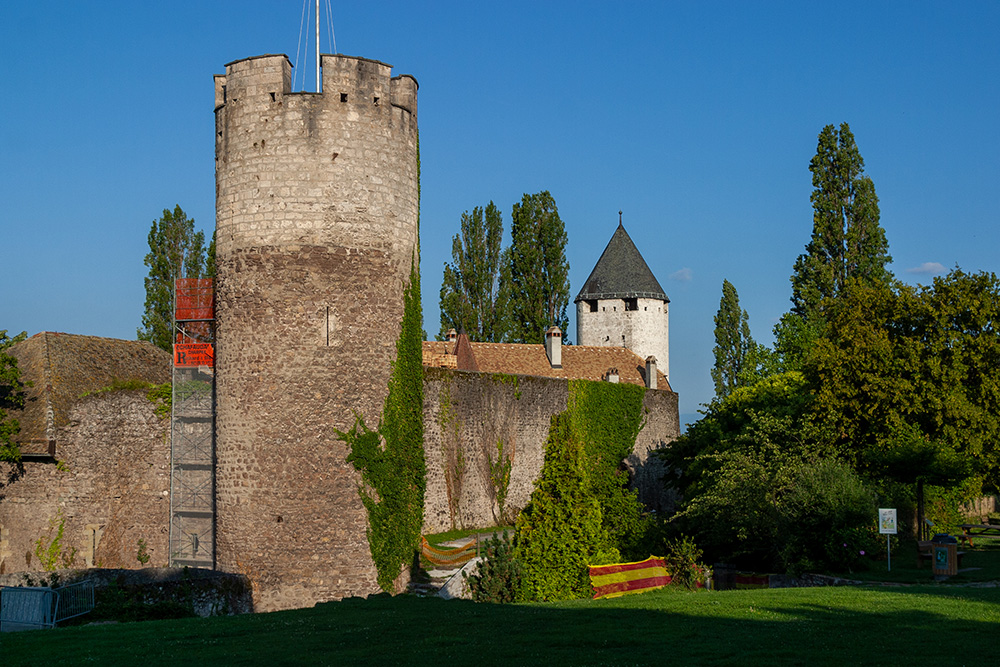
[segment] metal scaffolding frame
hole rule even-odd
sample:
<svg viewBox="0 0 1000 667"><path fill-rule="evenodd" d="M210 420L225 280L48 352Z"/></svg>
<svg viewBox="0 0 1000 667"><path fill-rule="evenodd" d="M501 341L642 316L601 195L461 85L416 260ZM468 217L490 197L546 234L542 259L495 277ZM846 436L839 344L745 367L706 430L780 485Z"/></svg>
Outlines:
<svg viewBox="0 0 1000 667"><path fill-rule="evenodd" d="M177 279L175 286L175 337L172 390L171 436L171 467L169 561L171 567L215 568L214 424L215 420L214 343L214 293L211 279Z"/></svg>

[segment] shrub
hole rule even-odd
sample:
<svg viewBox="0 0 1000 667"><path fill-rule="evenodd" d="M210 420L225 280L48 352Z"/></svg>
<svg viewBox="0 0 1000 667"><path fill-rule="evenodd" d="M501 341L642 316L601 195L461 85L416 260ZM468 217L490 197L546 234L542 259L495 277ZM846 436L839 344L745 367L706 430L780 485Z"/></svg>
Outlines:
<svg viewBox="0 0 1000 667"><path fill-rule="evenodd" d="M708 484L704 484L703 491L694 497L683 511L675 515L670 522L679 532L693 535L712 560L727 560L742 567L769 569L777 566L778 511L773 490L783 475L784 465L759 451L731 451L703 456L714 460L700 464L717 468Z"/></svg>
<svg viewBox="0 0 1000 667"><path fill-rule="evenodd" d="M702 551L696 545L693 539L686 536L666 542L666 554L664 558L667 571L671 578L671 584L682 586L689 589L705 585L710 575L709 569L701 563Z"/></svg>
<svg viewBox="0 0 1000 667"><path fill-rule="evenodd" d="M875 528L877 503L875 495L849 466L835 459L821 459L816 461L800 461L792 467L790 487L781 494L779 502L779 533L781 542L780 555L785 569L794 573L809 570L851 570L867 566L868 557L877 548Z"/></svg>
<svg viewBox="0 0 1000 667"><path fill-rule="evenodd" d="M627 558L639 559L649 555L648 545L643 543L643 535L648 528L642 518L642 506L635 491L629 489L629 472L624 462L633 452L637 436L643 425L643 401L646 387L627 384L575 380L570 382L570 399L568 411L574 436L583 444L589 494L600 503L603 527L616 547L623 551Z"/></svg>
<svg viewBox="0 0 1000 667"><path fill-rule="evenodd" d="M573 435L568 414L564 412L552 417L542 472L528 506L522 512L517 522L514 557L522 563L523 575L519 599L541 601L585 597L591 594L588 565L615 562L621 558L603 529L600 503L590 495L582 443Z"/></svg>
<svg viewBox="0 0 1000 667"><path fill-rule="evenodd" d="M468 584L474 602L509 603L515 602L522 584L522 569L519 562L513 556L513 545L506 530L501 537L494 533L493 537L486 542L482 560L478 565L474 573L468 576Z"/></svg>
<svg viewBox="0 0 1000 667"><path fill-rule="evenodd" d="M713 559L725 559L744 567L797 572L819 570L844 571L863 567L878 547L875 526L876 496L846 464L833 459L789 457L769 448L762 451L733 451L710 455L719 467L710 482L674 520L674 524L692 533Z"/></svg>

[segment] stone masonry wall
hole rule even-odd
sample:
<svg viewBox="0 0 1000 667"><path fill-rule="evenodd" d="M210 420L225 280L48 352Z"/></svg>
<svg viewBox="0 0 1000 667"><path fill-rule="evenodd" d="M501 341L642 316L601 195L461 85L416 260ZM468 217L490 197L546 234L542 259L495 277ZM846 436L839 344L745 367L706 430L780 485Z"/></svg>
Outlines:
<svg viewBox="0 0 1000 667"><path fill-rule="evenodd" d="M349 429L357 413L376 428L385 398L403 310L402 293L415 257L417 237L416 82L409 76L391 78L391 67L369 59L323 55L323 94L290 92L290 65L286 56L264 56L232 62L216 80L217 271L216 286L217 568L245 574L253 582L258 610L308 606L319 601L378 591L366 536L367 518L357 492L359 476L345 460L348 451L335 432Z"/></svg>
<svg viewBox="0 0 1000 667"><path fill-rule="evenodd" d="M424 531L428 533L442 532L456 528L481 528L510 523L529 501L542 466L551 416L567 409L569 386L566 380L524 376L505 376L432 368L426 368L424 405L425 455L428 470L425 503ZM647 391L644 400L646 424L637 438L635 451L628 464L640 489L640 497L652 510L672 509L672 497L662 489L662 468L649 452L674 440L678 435L677 394L665 391ZM498 504L498 486L491 478L490 471L500 458L499 442L503 444L503 457L511 459L511 474L503 513Z"/></svg>
<svg viewBox="0 0 1000 667"><path fill-rule="evenodd" d="M144 539L150 559L146 566L166 566L168 558L169 492L169 420L158 418L144 390L100 393L80 400L71 408L69 424L58 431L60 464L25 461L23 476L0 490L0 573L34 571L43 569L34 551L39 538L50 540L56 533L49 522L64 520L62 553L68 556L74 548L76 552L72 565L129 568L145 567L137 559L139 540Z"/></svg>
<svg viewBox="0 0 1000 667"><path fill-rule="evenodd" d="M637 302L638 310L626 311L624 299L602 299L597 301L597 311L591 313L586 299L577 303L577 345L627 347L643 359L651 355L656 357L659 369L669 380L669 303L657 299L639 298Z"/></svg>

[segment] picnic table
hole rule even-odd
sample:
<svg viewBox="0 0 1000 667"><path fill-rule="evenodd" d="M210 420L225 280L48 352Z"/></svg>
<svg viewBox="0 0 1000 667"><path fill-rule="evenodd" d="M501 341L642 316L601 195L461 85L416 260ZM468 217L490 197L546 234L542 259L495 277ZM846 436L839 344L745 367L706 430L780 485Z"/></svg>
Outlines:
<svg viewBox="0 0 1000 667"><path fill-rule="evenodd" d="M970 547L974 546L972 537L984 539L1000 539L1000 525L990 524L963 524L961 527L963 531L962 539L967 541Z"/></svg>

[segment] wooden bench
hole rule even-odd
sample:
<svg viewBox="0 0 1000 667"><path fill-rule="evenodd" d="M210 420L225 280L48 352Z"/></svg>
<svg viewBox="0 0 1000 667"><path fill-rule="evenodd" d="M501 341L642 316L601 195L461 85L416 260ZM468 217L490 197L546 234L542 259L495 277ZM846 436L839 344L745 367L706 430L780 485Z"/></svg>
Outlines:
<svg viewBox="0 0 1000 667"><path fill-rule="evenodd" d="M969 543L969 547L974 546L973 542L973 538L980 539L1000 539L1000 525L990 524L964 524L960 527L963 529L963 533L959 538Z"/></svg>
<svg viewBox="0 0 1000 667"><path fill-rule="evenodd" d="M933 546L938 543L930 541L917 541L918 560L917 562L918 568L922 568L924 560L931 562L933 558ZM960 569L963 557L966 553L965 551L956 551L957 557L957 564Z"/></svg>

